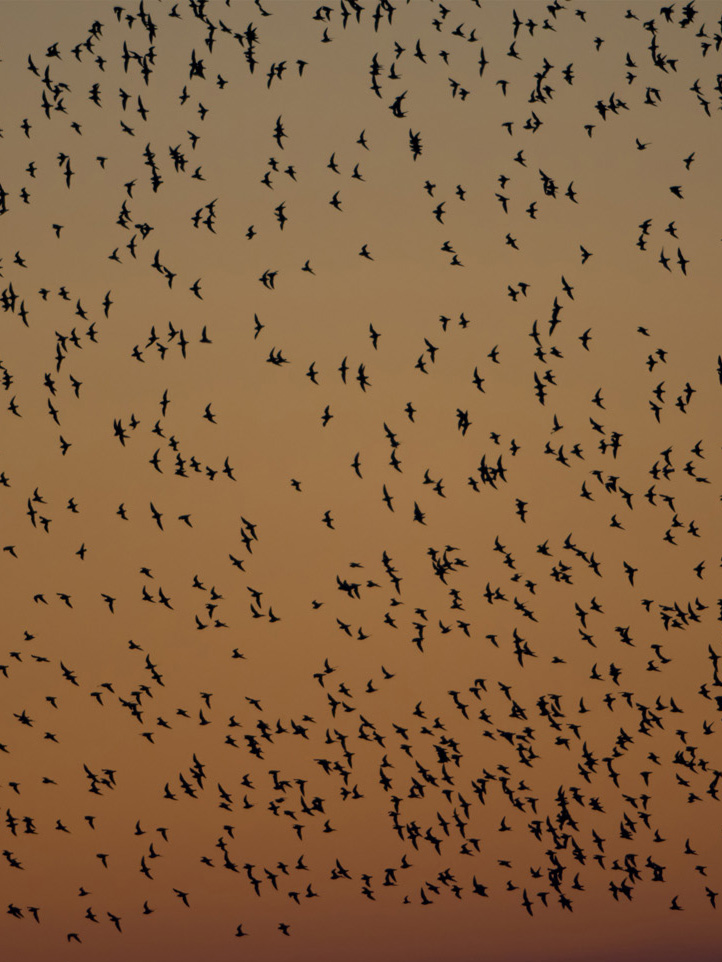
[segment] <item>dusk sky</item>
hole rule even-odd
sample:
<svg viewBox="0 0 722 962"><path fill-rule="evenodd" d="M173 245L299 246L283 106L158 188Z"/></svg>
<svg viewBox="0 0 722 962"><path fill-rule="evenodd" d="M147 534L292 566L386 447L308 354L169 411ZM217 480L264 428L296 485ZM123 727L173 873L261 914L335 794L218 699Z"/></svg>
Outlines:
<svg viewBox="0 0 722 962"><path fill-rule="evenodd" d="M722 3L581 2L280 0L149 0L121 5L93 0L0 1L0 540L0 945L7 960L350 962L577 962L718 960L722 888L721 459Z"/></svg>

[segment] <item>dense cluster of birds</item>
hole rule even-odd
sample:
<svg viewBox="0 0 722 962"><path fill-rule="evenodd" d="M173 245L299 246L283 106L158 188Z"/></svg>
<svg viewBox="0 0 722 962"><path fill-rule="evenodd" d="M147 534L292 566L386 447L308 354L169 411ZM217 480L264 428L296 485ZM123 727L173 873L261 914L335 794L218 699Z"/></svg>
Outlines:
<svg viewBox="0 0 722 962"><path fill-rule="evenodd" d="M719 252L716 196L684 208L720 162L722 10L701 2L577 7L572 3L504 4L337 0L316 4L142 0L117 6L62 40L36 43L19 74L7 48L0 69L27 97L27 116L3 115L1 172L0 527L4 617L0 741L3 925L51 925L60 941L97 944L152 914L192 910L209 872L244 893L240 910L226 920L229 938L258 934L256 899L268 904L279 936L293 937L304 905L353 890L359 907L381 900L440 909L450 899L501 903L523 913L573 912L591 891L623 904L650 885L664 911L717 905L722 883L711 836L722 791L719 432L722 363L703 301ZM441 312L389 298L388 273L406 256L388 236L407 217L422 271L442 271ZM593 222L595 179L621 177L637 192L661 170L668 179L639 223L630 203L606 236ZM433 99L462 131L478 126L504 162L475 158L475 174L456 182L454 150L434 133ZM652 310L608 321L592 300L617 283L609 262L638 265ZM37 835L60 845L77 908L61 917L36 882L47 868ZM303 129L338 85L355 132L325 154L325 138ZM228 119L255 100L252 141L221 147ZM301 284L351 297L348 317L338 317ZM697 143L677 143L673 109L701 132ZM347 50L348 71L336 79L326 46ZM57 282L54 258L78 259L72 279ZM666 316L665 300L688 297L690 317ZM249 837L265 832L269 855L248 858ZM81 739L77 728L113 732L104 745ZM665 146L647 131L668 110ZM123 823L110 822L109 800L123 794ZM393 197L374 185L389 175L405 186ZM141 755L147 772L142 790L130 772ZM558 255L540 254L537 223ZM242 173L223 181L233 151ZM615 152L619 170L600 169ZM255 156L273 154L254 174Z"/></svg>

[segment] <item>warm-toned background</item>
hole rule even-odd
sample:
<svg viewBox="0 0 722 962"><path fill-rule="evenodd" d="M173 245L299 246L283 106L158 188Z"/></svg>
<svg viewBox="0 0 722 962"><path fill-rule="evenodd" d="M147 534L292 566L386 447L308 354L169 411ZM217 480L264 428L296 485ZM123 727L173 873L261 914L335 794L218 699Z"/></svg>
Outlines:
<svg viewBox="0 0 722 962"><path fill-rule="evenodd" d="M288 0L130 3L0 2L1 365L0 496L2 957L11 960L357 960L631 960L718 959L720 925L709 893L722 893L718 771L722 704L714 668L720 640L720 279L722 4L582 3L397 2L380 6ZM505 478L483 485L478 466L501 458ZM431 563L447 549L451 567L440 581ZM409 840L410 823L442 843ZM556 197L545 195L540 171L556 183ZM556 859L564 900L549 882ZM420 134L422 152L414 161L409 133ZM337 579L358 585L358 599L340 590ZM151 268L157 251L173 282ZM486 778L484 805L471 783ZM370 88L375 55L380 97ZM162 183L153 191L149 153ZM266 363L278 349L289 364ZM273 290L258 280L275 270Z"/></svg>

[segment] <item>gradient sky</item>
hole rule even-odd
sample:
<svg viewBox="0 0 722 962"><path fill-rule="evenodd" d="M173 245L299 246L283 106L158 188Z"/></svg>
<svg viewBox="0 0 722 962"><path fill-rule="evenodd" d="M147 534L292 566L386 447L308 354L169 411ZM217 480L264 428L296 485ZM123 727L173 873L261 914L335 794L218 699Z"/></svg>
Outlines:
<svg viewBox="0 0 722 962"><path fill-rule="evenodd" d="M720 957L714 894L722 891L719 803L720 506L720 137L722 4L429 2L365 5L280 0L127 4L2 0L1 27L0 250L0 607L3 619L0 730L1 940L10 959L297 960L634 960Z"/></svg>

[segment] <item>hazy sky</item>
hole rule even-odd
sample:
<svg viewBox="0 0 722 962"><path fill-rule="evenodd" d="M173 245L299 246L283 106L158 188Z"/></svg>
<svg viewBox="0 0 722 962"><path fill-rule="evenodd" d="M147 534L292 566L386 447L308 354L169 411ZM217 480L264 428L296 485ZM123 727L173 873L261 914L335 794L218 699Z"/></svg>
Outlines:
<svg viewBox="0 0 722 962"><path fill-rule="evenodd" d="M718 959L717 892L722 898L720 711L720 335L722 4L478 2L316 3L283 1L1 2L0 281L0 551L2 631L0 741L2 943L12 960L220 960L567 960Z"/></svg>

